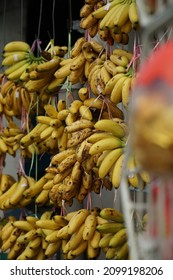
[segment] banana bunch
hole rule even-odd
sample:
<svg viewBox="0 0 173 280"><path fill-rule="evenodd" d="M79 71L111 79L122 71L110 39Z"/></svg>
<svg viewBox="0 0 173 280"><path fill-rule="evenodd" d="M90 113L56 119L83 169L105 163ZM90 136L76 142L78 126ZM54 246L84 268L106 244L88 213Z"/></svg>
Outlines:
<svg viewBox="0 0 173 280"><path fill-rule="evenodd" d="M3 113L7 119L11 117L15 117L21 119L21 116L24 108L27 113L32 114L36 111L37 96L36 92L31 93L27 91L25 87L20 83L12 81L6 81L1 87L1 96L0 101L2 105L2 112L0 113Z"/></svg>
<svg viewBox="0 0 173 280"><path fill-rule="evenodd" d="M84 37L80 37L75 43L71 50L69 58L65 59L60 62L60 67L54 74L54 76L58 79L64 79L68 77L68 81L72 84L80 83L84 85L86 81L89 73L89 65L96 59L97 59L101 52L104 52L104 48L97 41L91 40L93 41L89 41Z"/></svg>
<svg viewBox="0 0 173 280"><path fill-rule="evenodd" d="M100 58L94 61L89 67L88 83L89 83L92 93L97 96L99 95L103 95L103 97L106 97L110 107L111 103L115 105L121 102L127 110L130 99L130 94L131 90L134 85L135 81L135 76L134 76L132 67L129 67L131 61L134 55L130 52L122 49L114 49L112 54L102 59Z"/></svg>
<svg viewBox="0 0 173 280"><path fill-rule="evenodd" d="M123 214L117 210L113 208L104 208L100 211L99 220L99 224L97 227L98 232L102 235L101 236L99 243L99 247L103 250L106 259L127 260L129 256L129 252L127 235L127 231L125 227L124 222Z"/></svg>
<svg viewBox="0 0 173 280"><path fill-rule="evenodd" d="M0 176L0 196L10 188L15 182L15 180L13 176L9 174L7 174L1 173Z"/></svg>
<svg viewBox="0 0 173 280"><path fill-rule="evenodd" d="M139 13L137 5L135 0L114 0L109 3L110 4L105 4L101 7L92 12L91 15L92 20L90 20L92 26L92 22L97 21L98 19L99 22L98 33L99 34L101 39L105 41L107 41L110 36L111 36L113 40L117 43L120 43L125 45L128 44L129 38L129 34L132 29L138 29L139 25Z"/></svg>
<svg viewBox="0 0 173 280"><path fill-rule="evenodd" d="M32 202L32 199L31 198L27 199L25 199L24 194L23 196L25 190L35 182L34 178L24 175L21 174L17 180L15 180L10 176L1 175L2 179L1 186L1 192L2 192L0 196L0 209L5 210L9 209L22 208L28 205ZM8 182L6 182L7 180L8 178Z"/></svg>
<svg viewBox="0 0 173 280"><path fill-rule="evenodd" d="M92 14L94 11L98 9L104 5L104 1L103 0L99 1L101 0L90 1L92 0L86 0L84 3L84 4L80 10L80 19L81 17L80 23L80 27L85 30L87 30L91 38L95 37L98 31L98 30L99 24L98 26L99 20L93 17Z"/></svg>
<svg viewBox="0 0 173 280"><path fill-rule="evenodd" d="M20 41L12 41L4 46L2 66L6 67L5 68L4 73L8 80L13 81L20 81L27 91L31 93L37 93L43 89L49 94L58 92L65 80L65 78L58 80L54 76L54 72L59 68L59 64L63 57L67 52L67 46L52 46L46 50L39 53L37 57L35 56L33 51L31 51L29 46L27 43Z"/></svg>

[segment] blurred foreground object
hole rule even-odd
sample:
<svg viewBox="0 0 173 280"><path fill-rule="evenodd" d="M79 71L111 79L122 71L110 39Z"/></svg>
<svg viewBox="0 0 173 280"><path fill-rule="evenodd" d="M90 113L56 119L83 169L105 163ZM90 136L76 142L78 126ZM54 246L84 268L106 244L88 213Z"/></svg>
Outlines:
<svg viewBox="0 0 173 280"><path fill-rule="evenodd" d="M173 41L170 41L158 47L151 53L149 58L144 61L139 72L135 88L132 94L131 114L130 118L131 132L131 140L130 144L136 156L137 160L143 169L148 171L155 176L159 176L168 177L172 176L173 164Z"/></svg>

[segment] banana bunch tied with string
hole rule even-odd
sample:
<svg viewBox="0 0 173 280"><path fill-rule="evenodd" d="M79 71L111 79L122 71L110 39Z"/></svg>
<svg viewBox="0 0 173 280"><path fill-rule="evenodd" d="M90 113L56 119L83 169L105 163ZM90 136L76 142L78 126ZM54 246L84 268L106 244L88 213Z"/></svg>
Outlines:
<svg viewBox="0 0 173 280"><path fill-rule="evenodd" d="M139 12L138 7L136 3L136 0L113 0L96 10L92 12L92 16L91 19L93 17L92 21L97 20L99 20L99 24L98 33L99 34L101 39L105 41L111 36L113 40L117 43L120 43L125 45L128 44L129 40L129 34L133 28L135 30L139 28Z"/></svg>
<svg viewBox="0 0 173 280"><path fill-rule="evenodd" d="M99 155L96 165L98 169L98 176L101 180L107 176L111 182L115 189L119 187L123 173L124 163L126 159L126 152L125 150L127 138L129 134L128 127L126 123L123 120L116 118L112 119L102 119L97 121L94 125L96 131L86 140L93 145L89 148L89 153L91 156L95 155ZM143 187L150 182L151 179L148 173L140 170L139 165L135 159L135 155L130 155L127 160L126 168L127 176L127 181L129 185L134 188Z"/></svg>
<svg viewBox="0 0 173 280"><path fill-rule="evenodd" d="M85 37L79 37L72 48L70 53L70 57L61 61L60 64L61 67L54 73L54 76L58 79L68 78L68 80L72 85L78 83L85 84L86 81L89 73L88 70L90 64L99 56L101 52L104 52L104 49L101 44L93 40L89 42L87 40Z"/></svg>
<svg viewBox="0 0 173 280"><path fill-rule="evenodd" d="M0 100L2 108L2 112L1 112L6 118L7 119L15 117L19 119L21 119L22 113L23 113L23 109L28 113L32 115L36 110L37 95L36 92L31 93L26 90L26 89L21 83L12 81L4 81L6 82L2 84L1 89L0 96Z"/></svg>
<svg viewBox="0 0 173 280"><path fill-rule="evenodd" d="M30 93L37 92L37 93L43 89L49 94L57 92L60 88L64 82L64 79L58 80L54 78L54 72L58 69L60 61L63 60L63 56L67 53L67 46L55 46L50 42L47 48L43 51L39 50L39 55L35 56L34 52L26 42L20 41L13 41L8 43L4 46L3 55L4 57L1 65L5 67L4 74L8 80L13 81L20 81L22 84Z"/></svg>
<svg viewBox="0 0 173 280"><path fill-rule="evenodd" d="M136 80L134 71L131 64L132 64L133 55L131 52L121 49L114 49L112 54L109 55L102 60L100 58L94 61L89 67L88 83L89 83L92 93L97 96L102 95L106 98L112 108L111 103L116 105L122 102L124 108L128 109L128 105L130 100L130 94Z"/></svg>
<svg viewBox="0 0 173 280"><path fill-rule="evenodd" d="M23 217L19 220L15 219L9 222L2 230L2 237L1 235L2 243L1 249L3 252L7 252L7 259L12 260L31 260L33 259L38 260L42 260L46 259L48 255L50 251L50 247L47 250L48 244L45 240L45 234L51 231L37 226L37 221L44 223L45 219L51 221L52 211L48 211L43 213L39 219L34 216L29 216ZM57 227L61 227L58 225L57 223ZM46 255L47 252L47 256Z"/></svg>
<svg viewBox="0 0 173 280"><path fill-rule="evenodd" d="M23 196L25 190L30 186L35 183L34 177L33 179L32 177L25 175L19 174L17 180L15 180L9 176L7 177L1 175L2 179L1 186L0 205L0 209L3 210L19 208L22 208L28 205L32 202L32 199L30 198L26 198L25 200L24 194ZM8 178L9 180L9 182L3 182Z"/></svg>
<svg viewBox="0 0 173 280"><path fill-rule="evenodd" d="M7 122L7 126L3 127L2 131L0 133L0 142L1 146L0 148L1 154L4 158L5 159L6 154L8 154L13 157L15 157L18 150L19 151L20 149L21 156L25 158L27 157L30 158L34 153L38 153L37 147L36 147L35 143L32 143L25 147L22 147L20 143L21 139L25 136L25 127L23 128L18 127L18 126L14 121L14 120L10 118Z"/></svg>
<svg viewBox="0 0 173 280"><path fill-rule="evenodd" d="M116 209L112 208L104 208L100 211L99 220L99 224L97 227L97 231L100 233L101 237L99 241L99 246L102 250L105 255L105 258L108 259L125 260L129 259L129 250L127 234L127 230L124 223L124 218L122 213Z"/></svg>

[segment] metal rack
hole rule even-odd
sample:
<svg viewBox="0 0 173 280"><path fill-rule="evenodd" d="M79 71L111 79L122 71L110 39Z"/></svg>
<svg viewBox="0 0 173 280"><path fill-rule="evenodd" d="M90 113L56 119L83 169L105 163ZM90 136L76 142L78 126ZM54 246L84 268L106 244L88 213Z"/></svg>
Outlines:
<svg viewBox="0 0 173 280"><path fill-rule="evenodd" d="M173 193L172 195L173 182L168 180L161 180L158 178L145 187L145 189L141 188L137 190L129 188L127 177L129 176L126 166L128 158L131 152L129 147L127 147L127 153L126 160L124 164L124 170L120 186L120 192L122 204L122 209L124 214L128 237L129 242L130 258L135 260L148 259L173 259L173 226L170 219L170 215L173 214ZM136 0L139 7L142 31L141 33L142 59L145 59L152 50L156 43L160 44L173 38L173 33L172 29L173 23L173 1L157 1L156 10L152 15L148 14L147 13L144 7L144 0ZM147 212L149 217L148 226L148 230L144 230L142 224L142 217ZM132 175L139 172L139 170L132 170ZM168 218L164 218L167 210Z"/></svg>

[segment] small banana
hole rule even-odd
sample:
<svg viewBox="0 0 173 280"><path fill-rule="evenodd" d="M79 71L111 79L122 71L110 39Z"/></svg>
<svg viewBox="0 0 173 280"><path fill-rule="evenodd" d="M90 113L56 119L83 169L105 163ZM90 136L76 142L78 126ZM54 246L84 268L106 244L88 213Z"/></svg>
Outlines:
<svg viewBox="0 0 173 280"><path fill-rule="evenodd" d="M89 215L89 211L86 209L81 209L79 210L75 213L71 219L68 224L68 233L71 234L72 234L77 231L77 230L82 224L85 220L88 215Z"/></svg>

